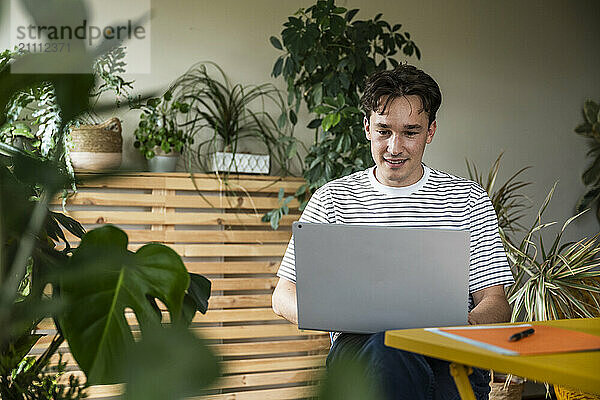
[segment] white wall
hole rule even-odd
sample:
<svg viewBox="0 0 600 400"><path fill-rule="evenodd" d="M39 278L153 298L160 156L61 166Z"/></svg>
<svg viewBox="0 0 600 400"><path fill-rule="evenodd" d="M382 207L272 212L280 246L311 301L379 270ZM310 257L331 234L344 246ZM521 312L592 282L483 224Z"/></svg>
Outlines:
<svg viewBox="0 0 600 400"><path fill-rule="evenodd" d="M593 0L569 2L565 0L530 1L424 0L418 2L403 0L337 0L338 5L361 9L356 18L369 18L381 11L389 23L401 23L422 50L422 61L408 60L428 72L440 83L444 99L438 117L438 133L426 152L425 160L430 166L466 176L465 157L473 160L485 170L501 151L505 152L501 179L527 164L534 167L524 176L535 183L528 192L536 208L556 179L560 181L555 197L547 213L547 219L562 221L571 215L577 198L585 191L579 179L585 167L586 143L572 131L581 119L580 109L586 97L600 100L600 23L600 2ZM195 62L205 60L215 61L227 72L232 81L249 84L271 81L283 88L283 81L270 78L272 66L279 52L268 43L269 36L279 34L286 18L302 6L310 6L311 1L245 0L153 0L151 75L132 75L139 91L162 89ZM140 166L143 162L130 145L138 114L124 114L126 166ZM598 224L590 213L572 225L570 239L598 233ZM297 134L310 142L313 136L301 122ZM533 219L533 209L527 223Z"/></svg>

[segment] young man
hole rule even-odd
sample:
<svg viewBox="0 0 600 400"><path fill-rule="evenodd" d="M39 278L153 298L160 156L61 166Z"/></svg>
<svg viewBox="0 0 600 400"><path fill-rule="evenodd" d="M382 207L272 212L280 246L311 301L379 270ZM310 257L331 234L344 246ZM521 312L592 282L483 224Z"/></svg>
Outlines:
<svg viewBox="0 0 600 400"><path fill-rule="evenodd" d="M361 104L365 113L364 126L376 166L330 182L316 191L305 208L300 221L327 223L362 224L408 227L431 227L451 229L466 229L470 230L469 324L508 322L511 310L505 296L503 286L513 281L499 235L497 219L492 205L485 191L476 183L428 167L421 162L425 148L433 139L436 129L436 113L441 103L441 93L438 85L429 75L411 65L400 65L395 70L377 72L368 79ZM335 333L327 361L328 365L344 357L360 359L366 366L365 374L373 378L389 399L452 399L459 398L447 362L386 347L383 343L383 333L368 335ZM277 273L280 278L273 295L274 312L297 324L297 316L293 237ZM489 376L483 370L475 370L470 379L478 399L487 399Z"/></svg>

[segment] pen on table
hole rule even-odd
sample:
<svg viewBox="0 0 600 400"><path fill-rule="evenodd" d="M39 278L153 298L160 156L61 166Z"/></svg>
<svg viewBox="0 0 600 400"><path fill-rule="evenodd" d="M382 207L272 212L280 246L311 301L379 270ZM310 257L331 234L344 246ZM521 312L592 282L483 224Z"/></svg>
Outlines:
<svg viewBox="0 0 600 400"><path fill-rule="evenodd" d="M512 342L517 341L531 335L535 333L535 331L533 328L529 328L529 329L519 332L510 336L509 341Z"/></svg>

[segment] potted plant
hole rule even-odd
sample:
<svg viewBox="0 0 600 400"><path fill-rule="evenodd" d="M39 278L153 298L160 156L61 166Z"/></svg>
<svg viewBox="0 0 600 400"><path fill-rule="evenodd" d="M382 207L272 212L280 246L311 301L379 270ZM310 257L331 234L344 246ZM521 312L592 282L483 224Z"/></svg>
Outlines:
<svg viewBox="0 0 600 400"><path fill-rule="evenodd" d="M501 155L496 161L485 182L474 166L467 164L471 179L478 181L488 192L499 217L500 233L511 267L515 281L507 290L508 301L513 306L511 321L538 321L571 318L588 318L600 316L600 261L597 256L600 252L600 234L565 244L561 243L564 232L571 222L587 210L567 220L555 237L550 247L545 246L541 235L544 229L556 223L543 223L542 217L553 195L556 183L552 188L538 211L536 219L520 241L515 241L512 237L522 226L516 222L523 217L523 211L527 206L522 201L526 197L519 191L530 183L515 180L526 168L522 169L512 176L498 190L494 189ZM560 399L572 398L574 392L564 388L554 388Z"/></svg>
<svg viewBox="0 0 600 400"><path fill-rule="evenodd" d="M271 44L283 53L275 61L272 72L273 77L282 76L286 83L288 92L288 101L297 113L303 102L313 118L306 127L314 130L314 141L305 158L302 174L307 183L295 194L303 209L312 193L326 182L368 167L373 163L368 142L364 139L363 116L359 109L360 99L366 77L375 71L398 65L397 56L401 54L420 58L420 51L408 32L401 31L401 24L391 24L382 19L381 13L370 19L364 20L354 19L360 10L336 6L334 1L319 0L307 8L301 8L288 18L279 37L270 37ZM266 220L280 214L276 209L266 217Z"/></svg>
<svg viewBox="0 0 600 400"><path fill-rule="evenodd" d="M138 126L135 132L135 138L134 145L148 161L150 172L170 172L175 171L176 165L182 152L194 143L193 139L188 130L184 130L178 120L179 115L188 113L190 108L188 104L173 98L173 89L171 88L161 97L148 99L145 104L140 106L142 112Z"/></svg>
<svg viewBox="0 0 600 400"><path fill-rule="evenodd" d="M99 82L97 86L92 87L88 94L91 105L82 113L66 120L67 124L62 124L65 117L58 106L54 85L49 80L37 82L15 93L8 103L6 109L6 121L0 128L0 140L5 143L16 144L29 153L60 160L72 174L73 168L86 170L105 169L115 169L120 166L122 154L121 122L114 117L102 122L95 109L101 96L107 92L113 92L115 96L115 106L119 107L121 103L128 95L128 89L132 89L132 82L125 81L120 75L124 70L125 49L120 46L95 59L93 66L93 79ZM17 51L7 50L0 54L0 64L5 64L21 54ZM65 127L66 135L59 135L57 128L61 125ZM63 138L61 143L57 140L59 136Z"/></svg>
<svg viewBox="0 0 600 400"><path fill-rule="evenodd" d="M204 135L205 139L200 142L196 149L194 162L203 170L245 173L269 173L271 158L284 174L289 174L289 161L296 156L298 143L293 136L293 126L297 121L296 113L292 110L288 111L279 90L273 84L251 85L232 84L219 66L211 62L203 62L195 65L175 82L174 86L182 99L190 104L190 111L187 122L196 135ZM243 152L243 146L253 140L254 144L260 143L267 154L257 155ZM209 68L214 69L216 77L210 74ZM278 116L276 120L271 114L271 110Z"/></svg>

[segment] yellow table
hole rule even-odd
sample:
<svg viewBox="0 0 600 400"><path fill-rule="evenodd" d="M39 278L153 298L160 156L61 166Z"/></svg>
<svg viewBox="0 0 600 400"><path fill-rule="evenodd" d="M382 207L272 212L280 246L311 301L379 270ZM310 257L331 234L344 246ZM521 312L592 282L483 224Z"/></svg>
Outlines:
<svg viewBox="0 0 600 400"><path fill-rule="evenodd" d="M499 372L512 374L534 380L568 387L594 394L600 394L600 351L521 356L506 356L465 343L457 341L423 329L408 329L387 331L385 337L385 344L392 347L441 359L451 361L451 371L462 399L466 400L475 399L472 389L468 380L468 371L470 366L485 369L492 369ZM580 331L600 336L600 318L532 322L532 325L548 325Z"/></svg>

